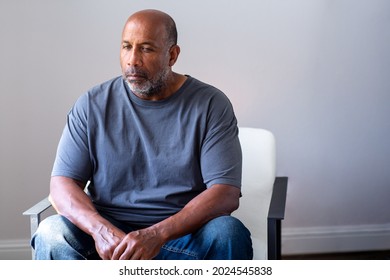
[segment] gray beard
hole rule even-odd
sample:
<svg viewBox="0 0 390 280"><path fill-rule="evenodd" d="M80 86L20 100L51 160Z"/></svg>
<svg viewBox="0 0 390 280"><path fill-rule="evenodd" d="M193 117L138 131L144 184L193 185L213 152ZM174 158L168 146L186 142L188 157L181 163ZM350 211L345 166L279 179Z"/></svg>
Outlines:
<svg viewBox="0 0 390 280"><path fill-rule="evenodd" d="M134 82L130 82L125 76L124 78L129 87L132 92L141 97L149 98L153 97L157 97L161 95L163 89L167 84L168 77L169 73L168 69L163 72L154 80L148 80L144 82L141 84Z"/></svg>

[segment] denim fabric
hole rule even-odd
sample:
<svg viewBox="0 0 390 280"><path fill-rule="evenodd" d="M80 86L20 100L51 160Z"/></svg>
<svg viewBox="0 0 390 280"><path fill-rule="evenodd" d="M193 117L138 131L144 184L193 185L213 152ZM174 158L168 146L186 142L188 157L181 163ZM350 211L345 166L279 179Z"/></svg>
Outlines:
<svg viewBox="0 0 390 280"><path fill-rule="evenodd" d="M202 227L196 232L168 242L163 246L159 254L154 258L157 260L199 260L204 259L213 260L225 260L252 259L253 255L250 233L246 227L236 218L229 216L221 216L210 221ZM38 260L48 259L73 260L98 259L93 239L75 226L67 219L59 215L55 215L47 218L41 223L31 242L32 246L35 250L35 258ZM125 224L110 220L111 222L126 232L129 232L136 229Z"/></svg>

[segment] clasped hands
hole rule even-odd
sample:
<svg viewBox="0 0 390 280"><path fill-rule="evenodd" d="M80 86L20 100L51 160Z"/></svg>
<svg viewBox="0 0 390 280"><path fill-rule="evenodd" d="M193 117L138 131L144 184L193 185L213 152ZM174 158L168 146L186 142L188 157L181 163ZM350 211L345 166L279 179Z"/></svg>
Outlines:
<svg viewBox="0 0 390 280"><path fill-rule="evenodd" d="M115 227L103 227L92 236L95 241L95 246L100 257L104 260L144 260L153 259L159 252L164 242L163 240L156 230L151 227L139 230L133 231L127 234Z"/></svg>

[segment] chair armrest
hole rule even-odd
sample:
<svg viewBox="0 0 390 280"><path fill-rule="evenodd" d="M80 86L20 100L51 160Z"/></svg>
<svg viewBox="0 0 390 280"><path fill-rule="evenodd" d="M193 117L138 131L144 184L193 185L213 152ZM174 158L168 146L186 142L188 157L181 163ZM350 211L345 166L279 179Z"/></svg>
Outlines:
<svg viewBox="0 0 390 280"><path fill-rule="evenodd" d="M268 218L280 219L284 219L285 211L286 197L287 191L288 177L276 177L274 184L273 193L271 198L270 207L269 209Z"/></svg>
<svg viewBox="0 0 390 280"><path fill-rule="evenodd" d="M23 215L27 215L30 216L30 220L31 236L33 235L38 227L38 226L41 221L41 214L50 207L51 207L51 204L48 198L49 197L47 197L42 200L24 212L23 211Z"/></svg>
<svg viewBox="0 0 390 280"><path fill-rule="evenodd" d="M36 215L40 214L50 207L51 205L50 200L49 202L48 197L46 197L24 212L23 211L23 215Z"/></svg>
<svg viewBox="0 0 390 280"><path fill-rule="evenodd" d="M285 208L287 191L288 177L276 177L274 184L268 215L267 220L267 224L268 252L268 259L281 259L281 222L284 218L285 212Z"/></svg>
<svg viewBox="0 0 390 280"><path fill-rule="evenodd" d="M31 238L37 229L39 227L38 226L41 221L41 214L49 208L51 207L51 204L48 198L49 197L46 197L36 204L24 212L23 211L23 215L31 216L30 217L30 230ZM32 250L32 259L34 259L34 250Z"/></svg>

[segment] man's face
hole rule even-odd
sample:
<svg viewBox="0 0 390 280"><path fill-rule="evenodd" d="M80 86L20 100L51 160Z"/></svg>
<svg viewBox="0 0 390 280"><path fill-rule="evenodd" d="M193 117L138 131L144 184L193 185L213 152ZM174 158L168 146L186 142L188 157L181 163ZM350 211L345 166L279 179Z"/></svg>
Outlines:
<svg viewBox="0 0 390 280"><path fill-rule="evenodd" d="M120 57L123 76L133 92L139 96L147 99L159 95L166 84L170 71L170 54L166 31L163 25L157 25L148 20L136 19L128 22L123 30Z"/></svg>

